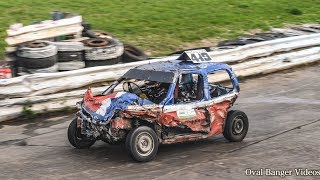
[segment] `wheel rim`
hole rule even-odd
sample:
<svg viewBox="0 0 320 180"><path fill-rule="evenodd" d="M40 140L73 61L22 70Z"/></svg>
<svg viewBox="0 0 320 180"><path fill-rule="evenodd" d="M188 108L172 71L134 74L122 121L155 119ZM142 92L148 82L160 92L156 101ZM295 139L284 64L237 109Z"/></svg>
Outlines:
<svg viewBox="0 0 320 180"><path fill-rule="evenodd" d="M32 48L41 48L47 46L47 43L43 42L29 42L27 45L27 47Z"/></svg>
<svg viewBox="0 0 320 180"><path fill-rule="evenodd" d="M242 134L242 133L244 129L244 124L243 117L241 116L237 116L234 118L233 127L232 125L233 133L233 134L237 135Z"/></svg>
<svg viewBox="0 0 320 180"><path fill-rule="evenodd" d="M154 148L154 140L150 133L144 132L142 133L140 133L137 137L136 143L136 147L137 151L140 156L148 156L153 152Z"/></svg>
<svg viewBox="0 0 320 180"><path fill-rule="evenodd" d="M101 47L109 45L110 43L108 40L99 38L95 38L97 39L90 39L86 41L86 43L88 46L95 47Z"/></svg>

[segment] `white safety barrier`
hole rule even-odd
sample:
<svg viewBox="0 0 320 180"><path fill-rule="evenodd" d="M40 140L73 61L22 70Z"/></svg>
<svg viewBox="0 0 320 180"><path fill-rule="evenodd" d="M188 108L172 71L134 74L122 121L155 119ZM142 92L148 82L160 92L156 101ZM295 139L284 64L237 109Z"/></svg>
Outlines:
<svg viewBox="0 0 320 180"><path fill-rule="evenodd" d="M176 59L178 56L163 57L165 58L154 59L146 61L100 67L95 67L72 71L58 73L42 74L34 74L10 79L0 80L0 121L14 118L19 116L23 111L23 107L31 105L29 109L36 113L51 111L62 110L68 107L74 107L76 101L80 101L85 89L79 90L81 87L99 82L109 82L118 78L129 69L136 66L154 62L164 61ZM320 47L313 47L320 44L320 34L307 35L292 37L252 44L240 47L232 50L214 51L209 53L216 62L233 62L232 68L238 76L248 76L269 73L290 68L308 63L312 63L320 60ZM106 87L93 88L94 93L101 93ZM219 81L226 80L221 77ZM276 56L272 54L277 52Z"/></svg>
<svg viewBox="0 0 320 180"><path fill-rule="evenodd" d="M100 67L95 67L71 71L45 74L33 74L15 78L3 80L0 80L0 98L11 97L20 97L29 96L50 94L65 90L69 90L83 87L84 86L99 82L113 81L120 77L123 73L133 67L153 62L172 60L178 58L178 56L170 56L162 58L124 64L120 64ZM228 50L223 50L208 52L213 58L215 62L234 63L234 62L243 61L256 57L261 57L278 52L289 51L296 49L315 46L316 45L320 45L320 33L310 35L298 36L267 41L251 44Z"/></svg>

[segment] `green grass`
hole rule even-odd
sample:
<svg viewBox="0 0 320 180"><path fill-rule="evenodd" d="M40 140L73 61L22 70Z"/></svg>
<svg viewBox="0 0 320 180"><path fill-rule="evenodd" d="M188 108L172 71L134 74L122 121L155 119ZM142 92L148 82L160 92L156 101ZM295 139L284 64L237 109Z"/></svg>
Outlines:
<svg viewBox="0 0 320 180"><path fill-rule="evenodd" d="M148 0L113 0L71 0L67 1L63 0L50 1L38 0L0 0L0 9L1 13L0 20L0 60L4 55L4 48L6 45L4 41L6 34L5 30L13 23L20 22L26 25L41 20L50 19L49 12L56 10L72 12L81 14L84 20L90 22L93 28L109 31L117 36L123 41L139 46L143 49L153 53L153 55L163 55L178 49L187 43L195 43L202 39L222 39L233 38L246 32L251 29L258 29L267 30L271 27L279 27L285 24L319 23L320 19L320 0L240 0L156 0L152 1Z"/></svg>

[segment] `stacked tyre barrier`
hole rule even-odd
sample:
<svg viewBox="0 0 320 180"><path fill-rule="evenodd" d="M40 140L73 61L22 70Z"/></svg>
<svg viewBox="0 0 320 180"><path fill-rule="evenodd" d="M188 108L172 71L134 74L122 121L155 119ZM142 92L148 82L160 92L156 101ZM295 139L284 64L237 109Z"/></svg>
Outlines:
<svg viewBox="0 0 320 180"><path fill-rule="evenodd" d="M123 49L121 56L121 57L118 58L119 61L114 61L118 63L120 61L124 63L134 62L138 61L147 60L148 58L146 54L140 49L132 45L128 44L122 44L117 37L116 37L112 34L108 32L99 30L87 30L85 34L86 34L86 36L93 38L98 38L107 39L105 40L111 39L115 41L115 45L116 43L117 45L118 50ZM90 67L92 66L90 66L92 62L88 62L88 66ZM98 65L100 64L97 62L96 61L93 65L97 64Z"/></svg>
<svg viewBox="0 0 320 180"><path fill-rule="evenodd" d="M114 64L132 62L146 60L147 56L139 49L131 45L126 45L125 51L123 43L119 39L109 32L98 30L91 30L91 24L88 22L83 22L80 15L67 12L53 11L51 19L37 22L26 26L20 23L12 24L6 31L8 36L5 40L8 46L6 49L6 60L9 60L11 71L14 77L37 73L50 73L60 71L68 71L81 69L87 67L112 65Z"/></svg>
<svg viewBox="0 0 320 180"><path fill-rule="evenodd" d="M81 69L85 67L84 57L83 53L84 47L83 43L79 42L52 42L51 44L55 45L56 46L58 51L57 55L58 59L58 67L59 71L67 71L72 70Z"/></svg>
<svg viewBox="0 0 320 180"><path fill-rule="evenodd" d="M33 41L35 42L31 42L23 44L19 46L16 52L17 60L16 64L17 70L17 74L20 75L30 74L37 73L43 73L56 72L58 71L57 60L57 47L45 41Z"/></svg>
<svg viewBox="0 0 320 180"><path fill-rule="evenodd" d="M110 38L93 38L83 41L83 42L85 46L84 50L85 58L85 63L86 67L101 66L110 65L119 63L121 59L121 55L123 54L123 49L124 51L123 45L120 41Z"/></svg>

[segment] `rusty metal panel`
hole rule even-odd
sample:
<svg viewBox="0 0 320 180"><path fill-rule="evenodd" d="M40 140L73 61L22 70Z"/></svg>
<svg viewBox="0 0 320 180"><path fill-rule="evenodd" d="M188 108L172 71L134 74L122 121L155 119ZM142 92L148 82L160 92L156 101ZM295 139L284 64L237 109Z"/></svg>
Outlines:
<svg viewBox="0 0 320 180"><path fill-rule="evenodd" d="M219 103L208 107L207 110L209 111L210 115L211 128L209 134L207 135L212 136L217 134L221 134L223 131L223 127L225 120L227 117L228 110L231 106L231 101L225 101L220 103Z"/></svg>
<svg viewBox="0 0 320 180"><path fill-rule="evenodd" d="M187 135L181 136L177 136L171 139L166 139L162 141L162 144L169 144L183 142L189 141L193 141L201 139L207 138L208 136L204 134L189 134Z"/></svg>
<svg viewBox="0 0 320 180"><path fill-rule="evenodd" d="M196 109L195 111L194 109L194 115L189 117L183 117L179 116L179 111L170 112L161 114L158 118L158 122L168 127L178 127L181 125L183 125L189 128L194 131L200 131L204 132L208 131L206 127L206 126L208 123L206 120L206 116L204 111Z"/></svg>

